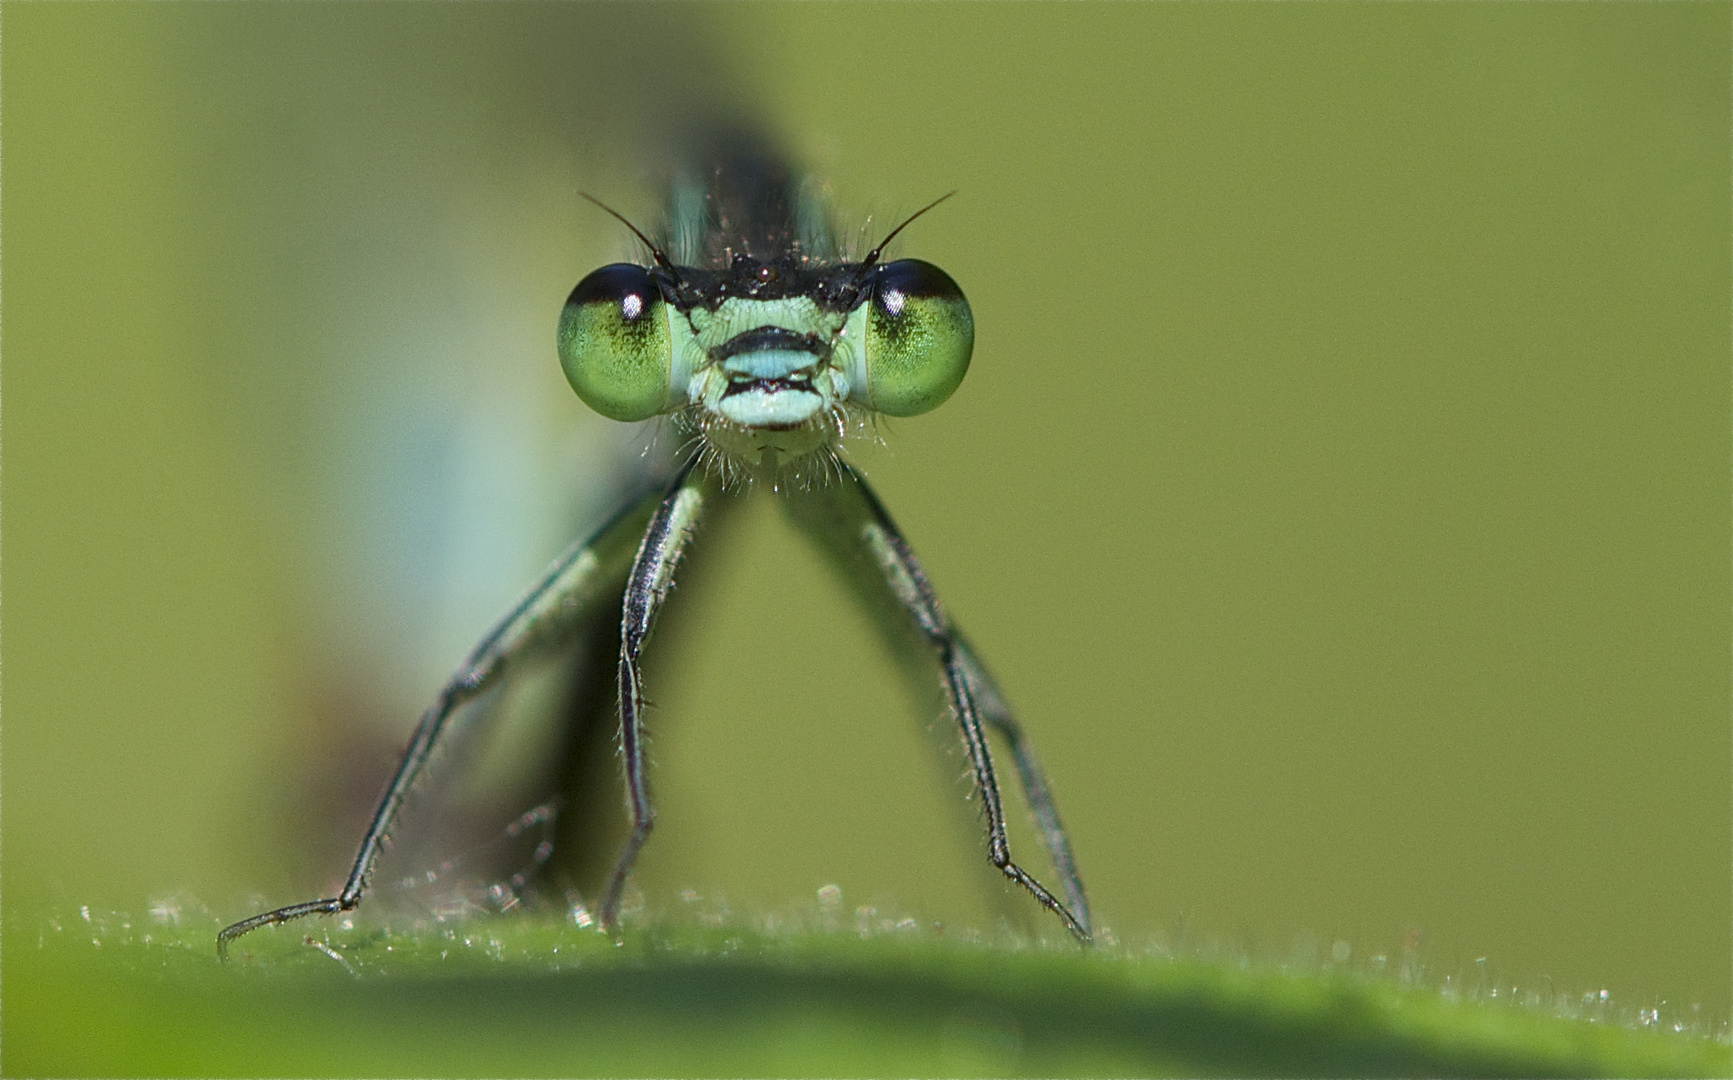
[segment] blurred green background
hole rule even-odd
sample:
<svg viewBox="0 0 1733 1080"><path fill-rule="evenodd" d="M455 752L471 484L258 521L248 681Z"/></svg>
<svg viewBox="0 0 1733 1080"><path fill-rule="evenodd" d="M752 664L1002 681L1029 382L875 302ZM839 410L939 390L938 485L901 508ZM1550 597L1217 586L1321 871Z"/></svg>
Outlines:
<svg viewBox="0 0 1733 1080"><path fill-rule="evenodd" d="M649 435L586 416L561 379L551 345L559 302L582 273L632 250L578 190L645 217L656 201L629 156L635 130L711 79L729 85L834 186L845 224L884 223L955 187L962 193L905 235L901 251L942 264L968 291L980 330L973 372L950 404L855 452L1025 719L1049 770L1101 920L1124 942L1213 942L1260 957L1421 953L1436 976L1557 986L1726 1016L1733 917L1733 757L1729 720L1729 4L1020 6L154 5L6 5L3 15L4 435L4 931L7 956L78 905L140 912L164 896L196 897L227 918L320 892L345 870L357 832L311 807L365 805L442 674L610 493ZM658 828L637 877L652 908L690 888L748 913L796 908L833 883L845 900L961 925L1046 927L985 866L957 755L940 762L843 592L761 506L719 539L653 685Z"/></svg>

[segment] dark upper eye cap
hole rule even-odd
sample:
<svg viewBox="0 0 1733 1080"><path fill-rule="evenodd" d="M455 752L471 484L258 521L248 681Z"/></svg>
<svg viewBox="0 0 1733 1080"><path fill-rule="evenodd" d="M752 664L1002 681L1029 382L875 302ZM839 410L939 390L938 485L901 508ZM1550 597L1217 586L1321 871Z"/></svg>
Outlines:
<svg viewBox="0 0 1733 1080"><path fill-rule="evenodd" d="M604 266L586 275L575 287L565 303L569 306L596 303L619 304L628 296L637 295L643 299L645 308L661 298L660 289L645 268L632 263L616 263Z"/></svg>
<svg viewBox="0 0 1733 1080"><path fill-rule="evenodd" d="M874 293L880 295L893 290L913 299L934 298L960 298L963 292L951 277L936 265L917 259L903 259L884 264L876 269L873 276Z"/></svg>

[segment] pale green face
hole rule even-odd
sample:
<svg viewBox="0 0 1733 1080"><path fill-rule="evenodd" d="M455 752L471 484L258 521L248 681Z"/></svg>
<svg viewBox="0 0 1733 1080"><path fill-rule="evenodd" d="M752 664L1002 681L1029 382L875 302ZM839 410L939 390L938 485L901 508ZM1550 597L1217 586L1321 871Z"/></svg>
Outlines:
<svg viewBox="0 0 1733 1080"><path fill-rule="evenodd" d="M956 389L967 370L974 340L970 307L956 283L935 265L907 259L875 267L810 268L802 265L747 262L734 267L731 278L665 266L652 271L630 264L607 265L584 278L569 297L559 323L559 354L568 379L583 401L607 417L629 422L686 408L707 440L731 456L755 460L766 451L797 457L835 444L845 428L843 413L849 406L895 416L911 416L936 408Z"/></svg>

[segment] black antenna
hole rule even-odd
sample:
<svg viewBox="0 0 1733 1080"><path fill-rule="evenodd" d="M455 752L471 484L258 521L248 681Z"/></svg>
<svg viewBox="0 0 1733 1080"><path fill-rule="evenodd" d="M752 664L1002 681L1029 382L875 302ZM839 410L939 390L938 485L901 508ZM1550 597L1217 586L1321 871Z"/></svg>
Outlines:
<svg viewBox="0 0 1733 1080"><path fill-rule="evenodd" d="M954 190L935 200L911 215L895 228L869 253L861 264L859 274L863 275L876 263L885 247L905 228L915 220L959 192Z"/></svg>
<svg viewBox="0 0 1733 1080"><path fill-rule="evenodd" d="M595 197L585 192L578 192L582 197L591 202L622 223L649 249L656 264L665 270L678 281L679 277L678 271L663 251L628 219Z"/></svg>

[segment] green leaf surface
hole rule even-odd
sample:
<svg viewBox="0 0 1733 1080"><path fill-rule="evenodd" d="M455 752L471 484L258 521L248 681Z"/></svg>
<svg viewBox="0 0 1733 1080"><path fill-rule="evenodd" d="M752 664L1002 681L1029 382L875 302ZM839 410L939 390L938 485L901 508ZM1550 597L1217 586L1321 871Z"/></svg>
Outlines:
<svg viewBox="0 0 1733 1080"><path fill-rule="evenodd" d="M532 915L390 930L312 922L255 933L239 943L228 965L214 956L214 919L171 922L77 915L44 927L34 941L8 936L6 1073L10 1075L909 1075L1725 1076L1733 1073L1733 1053L1724 1038L1631 1027L1573 1004L1521 1004L1344 969L1292 970L1136 953L1125 947L965 941L908 925L863 936L839 918L781 932L750 931L718 917L655 922L628 930L619 942L590 929Z"/></svg>

